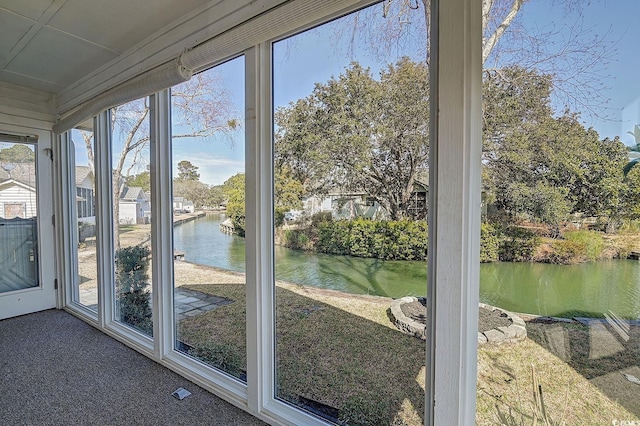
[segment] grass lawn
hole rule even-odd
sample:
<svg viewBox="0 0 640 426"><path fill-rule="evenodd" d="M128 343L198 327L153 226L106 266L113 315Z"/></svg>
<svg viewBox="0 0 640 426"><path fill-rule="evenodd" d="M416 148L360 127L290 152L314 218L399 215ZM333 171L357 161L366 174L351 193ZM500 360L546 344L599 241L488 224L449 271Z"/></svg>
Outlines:
<svg viewBox="0 0 640 426"><path fill-rule="evenodd" d="M309 404L313 401L329 407L327 412L350 424L373 425L423 425L424 400L425 348L424 342L395 330L387 315L390 299L365 296L344 297L342 293L301 287L282 283L276 288L276 345L278 396L295 404ZM620 396L611 392L616 383L602 383L597 380L610 373L622 377L620 372L604 371L611 358L604 357L599 363L584 355L584 346L589 344L589 327L566 331L571 347L569 352L573 358L559 352L548 337L549 325L533 323L528 329L531 337L518 343L497 346L485 345L479 348L477 408L476 422L480 425L509 424L532 424L531 364L535 365L539 382L543 389L546 406L553 419L560 420L566 403L566 424L595 425L612 424L612 420L638 420L638 413L633 408L634 400L628 389L640 393L640 386L633 384ZM241 376L246 368L244 284L190 284L183 287L234 300L234 302L201 315L184 320L177 326L180 339L194 348L196 356L236 376ZM614 359L615 368L636 368L640 354L633 352ZM637 335L624 352L637 350ZM627 409L614 401L626 397Z"/></svg>

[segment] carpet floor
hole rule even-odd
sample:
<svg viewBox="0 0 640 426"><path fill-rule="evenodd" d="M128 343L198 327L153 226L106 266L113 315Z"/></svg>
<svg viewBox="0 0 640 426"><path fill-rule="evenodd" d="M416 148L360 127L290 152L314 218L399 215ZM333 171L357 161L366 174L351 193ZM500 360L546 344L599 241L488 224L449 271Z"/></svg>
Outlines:
<svg viewBox="0 0 640 426"><path fill-rule="evenodd" d="M106 335L64 311L50 310L0 321L0 426L22 425L264 425L264 423ZM171 394L181 386L193 394L182 400L175 399Z"/></svg>

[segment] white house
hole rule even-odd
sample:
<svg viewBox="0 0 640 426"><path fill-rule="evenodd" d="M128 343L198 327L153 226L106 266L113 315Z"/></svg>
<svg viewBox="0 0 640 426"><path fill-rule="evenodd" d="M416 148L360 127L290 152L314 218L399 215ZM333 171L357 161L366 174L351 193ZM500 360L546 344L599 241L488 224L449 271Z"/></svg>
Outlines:
<svg viewBox="0 0 640 426"><path fill-rule="evenodd" d="M184 197L177 196L173 198L173 208L174 212L179 213L192 213L196 210L193 202L189 200Z"/></svg>
<svg viewBox="0 0 640 426"><path fill-rule="evenodd" d="M121 192L119 203L119 224L139 224L148 223L148 219L150 216L150 203L142 187L131 187L123 186L123 190Z"/></svg>
<svg viewBox="0 0 640 426"><path fill-rule="evenodd" d="M8 219L17 217L20 218L26 218L37 217L37 201L35 177L35 162L29 163L4 163L0 164L0 217Z"/></svg>

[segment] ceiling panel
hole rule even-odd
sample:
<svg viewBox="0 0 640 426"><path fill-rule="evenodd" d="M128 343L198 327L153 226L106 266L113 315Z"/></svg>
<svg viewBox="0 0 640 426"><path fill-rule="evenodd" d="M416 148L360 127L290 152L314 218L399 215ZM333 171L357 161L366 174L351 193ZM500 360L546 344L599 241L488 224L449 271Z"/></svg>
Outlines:
<svg viewBox="0 0 640 426"><path fill-rule="evenodd" d="M0 9L0 63L5 59L16 43L18 43L26 32L30 29L34 22L28 19L18 16L13 13Z"/></svg>
<svg viewBox="0 0 640 426"><path fill-rule="evenodd" d="M42 81L37 79L22 75L0 70L0 82L10 83L15 85L47 92L52 93L57 93L67 87L46 81Z"/></svg>
<svg viewBox="0 0 640 426"><path fill-rule="evenodd" d="M114 52L100 47L64 33L44 27L27 45L23 50L6 68L10 72L21 74L40 80L64 86L68 86L88 72L101 66L118 55Z"/></svg>
<svg viewBox="0 0 640 426"><path fill-rule="evenodd" d="M209 0L154 0L151 5L147 1L113 0L99 2L82 0L67 0L63 7L53 16L48 25L62 30L119 52L124 52L158 30L180 17L209 2Z"/></svg>
<svg viewBox="0 0 640 426"><path fill-rule="evenodd" d="M0 0L0 7L11 11L34 20L38 20L50 5L54 4L54 0Z"/></svg>

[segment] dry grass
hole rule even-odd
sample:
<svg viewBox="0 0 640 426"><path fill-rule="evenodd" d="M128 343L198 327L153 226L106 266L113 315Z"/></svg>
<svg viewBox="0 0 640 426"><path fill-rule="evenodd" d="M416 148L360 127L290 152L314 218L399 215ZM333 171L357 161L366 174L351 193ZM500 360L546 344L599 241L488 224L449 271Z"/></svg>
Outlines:
<svg viewBox="0 0 640 426"><path fill-rule="evenodd" d="M422 425L424 408L425 354L424 343L397 331L386 317L390 299L370 296L346 296L339 292L278 283L277 291L277 360L279 397L299 403L299 396L336 408L342 417L361 424L391 424ZM618 397L611 393L611 389L598 382L610 374L624 378L619 371L607 373L603 368L618 369L633 361L636 368L640 356L636 353L618 355L623 361L616 363L615 358L603 357L600 362L603 369L593 377L573 361L568 363L557 356L557 340L547 336L568 325L535 324L530 326L532 338L518 343L497 346L485 345L480 347L478 357L477 425L500 425L499 412L518 420L515 424L532 424L531 364L536 366L538 380L544 391L545 404L552 418L559 419L564 411L565 395L568 391L566 415L566 424L594 425L611 424L611 420L639 420L632 407L637 402L638 386L628 382L623 385L636 393L625 393L621 398L627 409L615 401ZM245 308L242 275L184 263L180 268L192 268L191 273L200 285L186 285L192 289L230 298L236 302L200 316L183 321L179 327L181 337L188 343L216 342L232 346L245 365ZM593 364L593 347L588 357L577 355L590 340L582 340L571 333L570 350L579 359ZM589 328L572 325L576 330L589 334ZM634 335L629 347L637 347L637 339ZM186 275L176 273L176 279L182 282ZM538 337L540 332L547 335L546 340Z"/></svg>

